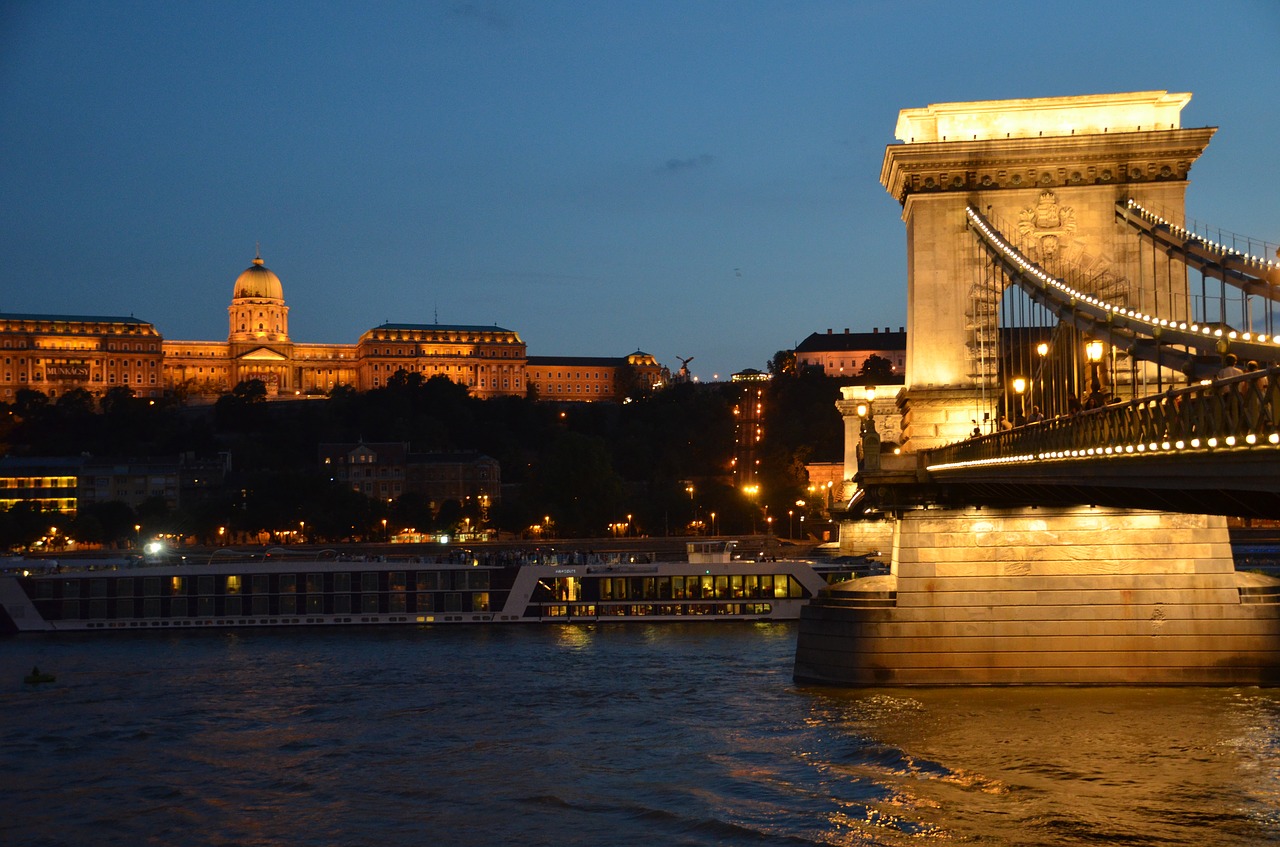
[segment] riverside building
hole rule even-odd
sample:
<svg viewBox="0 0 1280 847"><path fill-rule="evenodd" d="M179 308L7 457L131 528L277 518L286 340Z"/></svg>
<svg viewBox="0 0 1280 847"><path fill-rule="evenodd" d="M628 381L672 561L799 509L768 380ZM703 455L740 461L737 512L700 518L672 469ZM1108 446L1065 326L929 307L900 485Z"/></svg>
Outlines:
<svg viewBox="0 0 1280 847"><path fill-rule="evenodd" d="M364 332L354 344L299 343L290 338L283 284L258 255L235 281L228 311L228 337L221 341L164 340L151 323L131 317L18 314L0 314L0 400L11 403L20 389L35 390L54 398L77 387L100 395L113 387L126 386L142 397L160 397L166 390L193 398L216 398L247 380L261 380L269 397L322 395L343 384L362 391L385 386L397 371L420 374L424 380L440 375L467 387L475 397L524 396L533 381L541 398L551 400L621 400L631 386L654 387L667 375L653 357L640 351L620 358L529 358L518 332L498 326L386 323Z"/></svg>

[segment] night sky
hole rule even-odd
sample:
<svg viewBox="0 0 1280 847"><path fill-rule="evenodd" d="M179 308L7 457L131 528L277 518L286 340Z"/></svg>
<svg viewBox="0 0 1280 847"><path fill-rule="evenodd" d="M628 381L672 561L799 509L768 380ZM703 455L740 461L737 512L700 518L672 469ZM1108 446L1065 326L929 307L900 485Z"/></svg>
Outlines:
<svg viewBox="0 0 1280 847"><path fill-rule="evenodd" d="M0 250L4 263L0 311L138 316L172 339L225 339L232 284L260 246L264 261L282 278L294 341L350 343L382 321L503 326L520 332L531 355L620 356L641 348L675 370L683 356L703 381L755 366L815 331L898 327L905 322L905 239L898 206L877 181L900 109L941 102L1152 90L1192 91L1181 125L1221 128L1192 171L1188 215L1240 233L1280 242L1280 2L773 2L669 0L569 2L64 2L0 2Z"/></svg>

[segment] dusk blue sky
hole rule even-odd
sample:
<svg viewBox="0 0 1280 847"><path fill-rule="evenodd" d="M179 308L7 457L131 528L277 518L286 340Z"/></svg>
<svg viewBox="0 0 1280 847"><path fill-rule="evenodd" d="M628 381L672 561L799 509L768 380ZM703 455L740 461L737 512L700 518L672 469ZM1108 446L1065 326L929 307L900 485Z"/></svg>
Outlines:
<svg viewBox="0 0 1280 847"><path fill-rule="evenodd" d="M675 370L683 356L702 380L755 366L815 331L901 326L905 321L905 238L898 205L877 182L900 109L940 102L1151 90L1192 91L1181 125L1220 127L1192 174L1188 215L1239 232L1280 242L1280 2L748 2L555 2L71 2L0 2L0 253L5 259L0 311L138 316L172 339L225 339L232 284L260 244L264 260L283 280L294 341L350 343L382 321L494 325L518 330L532 355L620 356L641 348Z"/></svg>

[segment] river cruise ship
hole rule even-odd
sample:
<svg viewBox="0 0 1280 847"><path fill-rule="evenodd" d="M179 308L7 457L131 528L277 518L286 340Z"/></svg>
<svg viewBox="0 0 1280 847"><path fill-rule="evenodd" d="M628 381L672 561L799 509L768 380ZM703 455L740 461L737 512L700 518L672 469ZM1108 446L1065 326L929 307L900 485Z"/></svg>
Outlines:
<svg viewBox="0 0 1280 847"><path fill-rule="evenodd" d="M739 559L731 541L689 543L687 561L663 561L647 554L548 553L475 556L469 553L403 557L330 556L301 558L277 552L248 556L217 555L204 562L98 561L36 568L34 561L10 560L0 575L0 632L25 632L356 625L409 625L656 620L795 620L802 606L833 578L806 561Z"/></svg>

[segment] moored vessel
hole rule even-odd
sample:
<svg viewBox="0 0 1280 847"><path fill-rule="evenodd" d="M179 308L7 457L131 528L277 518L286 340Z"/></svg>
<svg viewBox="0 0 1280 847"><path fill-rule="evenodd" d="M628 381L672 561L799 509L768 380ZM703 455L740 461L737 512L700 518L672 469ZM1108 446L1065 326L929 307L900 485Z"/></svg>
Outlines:
<svg viewBox="0 0 1280 847"><path fill-rule="evenodd" d="M483 558L464 553L435 556L359 556L303 557L275 554L212 557L206 562L98 562L34 570L17 564L0 575L0 626L9 632L98 631L240 627L485 623L656 620L795 620L802 606L828 583L812 562L796 560L758 560L736 557L733 541L690 543L687 560L665 561L643 553L537 553Z"/></svg>

